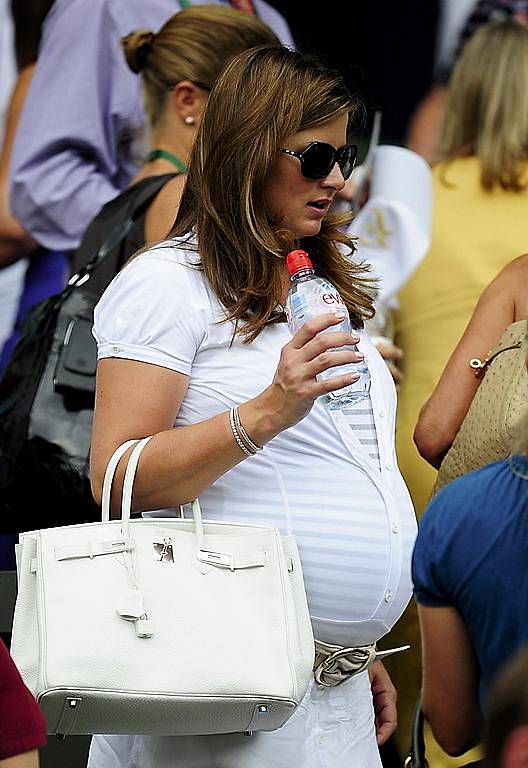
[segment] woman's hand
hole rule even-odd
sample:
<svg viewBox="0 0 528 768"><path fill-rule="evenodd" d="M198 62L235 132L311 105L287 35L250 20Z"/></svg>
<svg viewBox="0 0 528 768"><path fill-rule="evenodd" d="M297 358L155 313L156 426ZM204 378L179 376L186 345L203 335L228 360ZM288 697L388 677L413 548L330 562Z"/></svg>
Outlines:
<svg viewBox="0 0 528 768"><path fill-rule="evenodd" d="M385 361L396 385L400 384L404 375L397 364L403 359L403 353L402 349L392 343L389 343L381 339L374 338L373 341L380 354Z"/></svg>
<svg viewBox="0 0 528 768"><path fill-rule="evenodd" d="M280 360L272 384L259 396L278 432L297 423L309 413L316 398L349 385L360 378L358 373L348 373L322 381L316 379L317 375L332 367L361 361L364 355L351 349L338 349L356 343L360 340L356 335L346 332L322 332L343 321L345 315L337 313L329 313L317 317L306 323L282 349Z"/></svg>
<svg viewBox="0 0 528 768"><path fill-rule="evenodd" d="M397 692L384 666L381 661L377 661L368 669L371 686L375 716L376 737L378 746L383 745L395 731L397 727Z"/></svg>

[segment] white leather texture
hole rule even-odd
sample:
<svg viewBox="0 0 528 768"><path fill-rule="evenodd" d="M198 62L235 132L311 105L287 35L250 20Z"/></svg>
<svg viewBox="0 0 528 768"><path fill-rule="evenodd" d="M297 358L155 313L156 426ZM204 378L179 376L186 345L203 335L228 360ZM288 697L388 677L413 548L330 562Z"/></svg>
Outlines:
<svg viewBox="0 0 528 768"><path fill-rule="evenodd" d="M198 502L193 505L194 519L130 519L130 501L134 470L146 439L131 452L127 487L124 492L123 519L108 521L108 492L102 522L22 533L18 554L19 589L13 629L12 654L25 681L39 701L47 719L49 733L116 733L182 735L276 729L292 715L303 697L312 673L314 648L299 557L293 537L282 537L276 528L202 521ZM132 604L144 607L145 615L138 616L139 611L122 608Z"/></svg>

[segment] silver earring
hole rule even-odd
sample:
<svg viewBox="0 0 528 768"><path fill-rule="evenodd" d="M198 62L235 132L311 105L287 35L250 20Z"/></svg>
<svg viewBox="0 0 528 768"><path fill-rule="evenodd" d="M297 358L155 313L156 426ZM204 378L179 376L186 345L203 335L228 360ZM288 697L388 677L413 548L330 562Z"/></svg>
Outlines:
<svg viewBox="0 0 528 768"><path fill-rule="evenodd" d="M195 119L191 116L186 116L184 120L184 122L188 125L192 125L195 123Z"/></svg>

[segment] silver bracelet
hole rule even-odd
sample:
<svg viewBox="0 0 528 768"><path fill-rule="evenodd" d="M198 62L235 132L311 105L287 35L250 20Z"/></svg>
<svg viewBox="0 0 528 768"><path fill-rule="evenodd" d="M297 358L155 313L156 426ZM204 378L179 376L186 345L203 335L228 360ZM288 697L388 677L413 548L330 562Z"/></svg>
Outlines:
<svg viewBox="0 0 528 768"><path fill-rule="evenodd" d="M233 410L234 419L237 430L249 449L254 453L263 450L262 446L257 445L250 437L241 423L238 408L236 406Z"/></svg>
<svg viewBox="0 0 528 768"><path fill-rule="evenodd" d="M257 451L251 451L244 443L239 433L236 425L234 413L236 409L231 409L229 417L230 421L230 425L232 433L239 447L246 456L250 456L254 455Z"/></svg>

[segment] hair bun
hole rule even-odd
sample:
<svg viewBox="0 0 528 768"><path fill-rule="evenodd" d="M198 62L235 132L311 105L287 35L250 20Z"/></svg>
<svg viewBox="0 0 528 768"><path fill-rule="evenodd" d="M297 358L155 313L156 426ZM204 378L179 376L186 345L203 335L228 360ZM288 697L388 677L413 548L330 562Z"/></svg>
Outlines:
<svg viewBox="0 0 528 768"><path fill-rule="evenodd" d="M145 66L147 57L151 49L155 35L152 31L146 30L136 30L122 38L122 44L128 66L136 74L141 72Z"/></svg>

